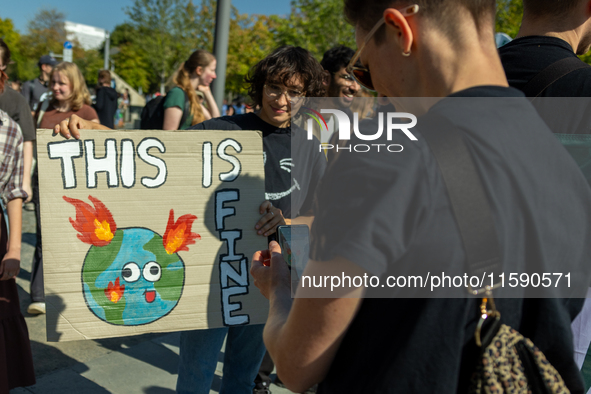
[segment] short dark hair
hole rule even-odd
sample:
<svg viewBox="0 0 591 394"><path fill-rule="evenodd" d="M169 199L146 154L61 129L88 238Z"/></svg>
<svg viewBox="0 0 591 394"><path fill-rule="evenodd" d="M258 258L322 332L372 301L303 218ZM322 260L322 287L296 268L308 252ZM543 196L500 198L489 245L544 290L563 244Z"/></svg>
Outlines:
<svg viewBox="0 0 591 394"><path fill-rule="evenodd" d="M322 81L322 67L310 52L300 47L286 45L276 49L270 54L251 68L248 74L245 78L245 82L249 84L248 93L256 105L262 105L262 98L264 85L268 82L276 82L286 85L295 75L303 78L305 97L323 97L325 93Z"/></svg>
<svg viewBox="0 0 591 394"><path fill-rule="evenodd" d="M107 82L110 83L111 81L111 75L109 70L100 70L98 76L98 80L99 84L102 84Z"/></svg>
<svg viewBox="0 0 591 394"><path fill-rule="evenodd" d="M385 9L393 7L398 8L415 4L419 5L419 12L422 17L434 19L441 30L446 33L453 39L453 27L457 22L456 18L458 14L457 10L461 7L469 11L478 27L484 17L488 17L493 23L496 9L495 6L495 0L376 0L372 1L362 0L345 0L344 10L347 21L354 26L358 26L367 31L371 30L378 20L383 17L383 13ZM384 30L383 25L375 34L376 43L380 43L384 38Z"/></svg>
<svg viewBox="0 0 591 394"><path fill-rule="evenodd" d="M326 51L323 56L322 60L320 63L324 70L334 73L338 72L341 69L346 67L355 53L353 49L343 45L338 45Z"/></svg>
<svg viewBox="0 0 591 394"><path fill-rule="evenodd" d="M523 0L524 14L530 15L536 17L546 17L544 16L562 17L567 15L579 6L583 0Z"/></svg>

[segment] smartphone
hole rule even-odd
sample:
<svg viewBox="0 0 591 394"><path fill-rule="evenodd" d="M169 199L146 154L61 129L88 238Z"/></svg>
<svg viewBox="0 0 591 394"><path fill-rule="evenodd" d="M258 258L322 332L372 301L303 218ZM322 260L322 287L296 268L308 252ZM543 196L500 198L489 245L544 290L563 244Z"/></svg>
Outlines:
<svg viewBox="0 0 591 394"><path fill-rule="evenodd" d="M299 279L309 258L309 231L308 226L304 225L287 225L277 227L278 241L282 250L282 254L285 260L292 271L292 276L294 272Z"/></svg>

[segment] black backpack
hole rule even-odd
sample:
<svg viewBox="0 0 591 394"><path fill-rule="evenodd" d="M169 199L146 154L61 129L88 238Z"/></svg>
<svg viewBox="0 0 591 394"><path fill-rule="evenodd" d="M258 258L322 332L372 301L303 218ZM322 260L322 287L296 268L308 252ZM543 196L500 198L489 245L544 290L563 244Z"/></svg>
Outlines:
<svg viewBox="0 0 591 394"><path fill-rule="evenodd" d="M142 110L141 114L140 129L145 130L159 130L163 129L164 113L164 104L165 96L159 96L154 98L147 103ZM185 98L185 103L181 120L178 128L182 127L188 116L190 111L190 102L187 93L183 90Z"/></svg>

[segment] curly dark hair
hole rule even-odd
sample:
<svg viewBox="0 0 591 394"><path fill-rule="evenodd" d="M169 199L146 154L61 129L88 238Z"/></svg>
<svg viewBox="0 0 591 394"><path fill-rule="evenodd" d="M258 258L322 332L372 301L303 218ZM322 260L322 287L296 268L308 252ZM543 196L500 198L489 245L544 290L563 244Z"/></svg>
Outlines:
<svg viewBox="0 0 591 394"><path fill-rule="evenodd" d="M262 106L263 87L267 82L271 82L286 85L289 80L296 76L302 77L304 85L305 97L323 97L325 93L322 76L323 68L313 56L306 50L300 47L286 45L276 49L270 54L251 68L248 74L245 78L245 82L249 84L248 93L256 105Z"/></svg>
<svg viewBox="0 0 591 394"><path fill-rule="evenodd" d="M345 68L348 64L356 52L352 49L343 45L339 45L330 49L325 52L322 59L320 63L324 70L334 73L338 72L341 68Z"/></svg>

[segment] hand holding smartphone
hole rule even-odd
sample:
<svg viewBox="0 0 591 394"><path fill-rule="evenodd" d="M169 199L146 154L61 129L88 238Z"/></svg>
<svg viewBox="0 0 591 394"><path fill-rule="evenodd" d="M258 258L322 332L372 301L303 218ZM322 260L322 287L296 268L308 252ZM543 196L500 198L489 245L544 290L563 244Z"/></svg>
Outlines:
<svg viewBox="0 0 591 394"><path fill-rule="evenodd" d="M300 278L307 263L309 258L309 231L308 226L304 225L287 225L277 227L278 241L282 250L283 257L291 271L292 281L292 293L294 293Z"/></svg>

